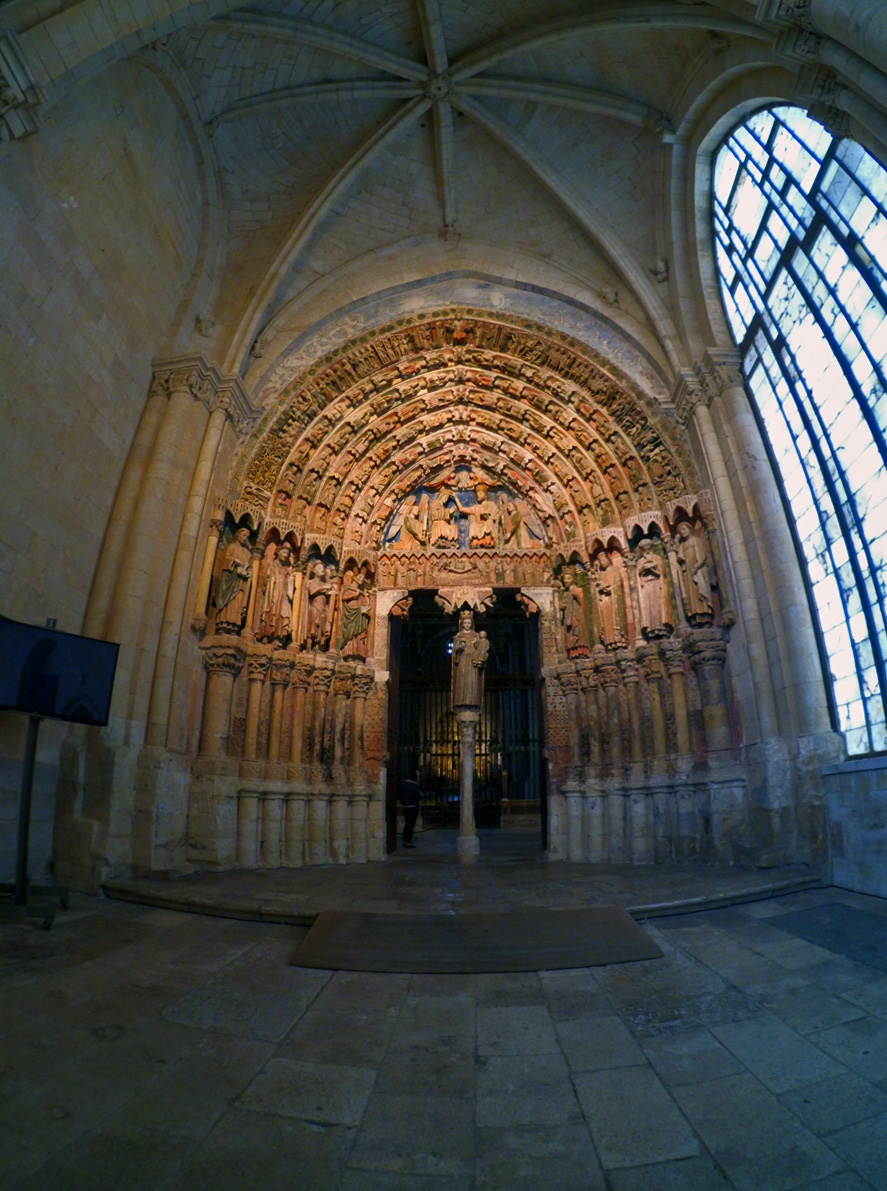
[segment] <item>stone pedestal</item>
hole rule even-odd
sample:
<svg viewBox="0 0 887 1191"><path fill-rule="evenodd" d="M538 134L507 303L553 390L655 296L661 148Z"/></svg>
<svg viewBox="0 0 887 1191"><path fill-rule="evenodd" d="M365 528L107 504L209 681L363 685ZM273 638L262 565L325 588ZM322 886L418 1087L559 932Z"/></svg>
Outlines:
<svg viewBox="0 0 887 1191"><path fill-rule="evenodd" d="M469 709L456 709L455 716L458 726L460 742L460 825L457 846L458 860L463 864L472 864L477 861L480 849L474 819L473 799L475 768L476 734L480 714L479 710Z"/></svg>

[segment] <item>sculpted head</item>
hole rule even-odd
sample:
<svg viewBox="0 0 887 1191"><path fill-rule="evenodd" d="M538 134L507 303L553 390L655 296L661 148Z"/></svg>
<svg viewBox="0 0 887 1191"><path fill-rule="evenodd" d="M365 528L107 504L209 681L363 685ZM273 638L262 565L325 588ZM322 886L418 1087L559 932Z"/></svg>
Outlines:
<svg viewBox="0 0 887 1191"><path fill-rule="evenodd" d="M249 541L250 531L246 526L239 528L235 533L235 539L242 545L244 545Z"/></svg>
<svg viewBox="0 0 887 1191"><path fill-rule="evenodd" d="M288 564L292 556L292 548L288 542L284 541L280 546L277 553L277 560L285 565Z"/></svg>
<svg viewBox="0 0 887 1191"><path fill-rule="evenodd" d="M482 503L486 501L488 494L488 489L486 485L482 483L478 483L475 487L475 493L478 503Z"/></svg>
<svg viewBox="0 0 887 1191"><path fill-rule="evenodd" d="M459 621L460 631L469 632L473 630L474 626L474 614L470 609L466 608L460 612Z"/></svg>
<svg viewBox="0 0 887 1191"><path fill-rule="evenodd" d="M682 539L686 540L693 534L692 528L688 522L681 522L678 527L678 534Z"/></svg>

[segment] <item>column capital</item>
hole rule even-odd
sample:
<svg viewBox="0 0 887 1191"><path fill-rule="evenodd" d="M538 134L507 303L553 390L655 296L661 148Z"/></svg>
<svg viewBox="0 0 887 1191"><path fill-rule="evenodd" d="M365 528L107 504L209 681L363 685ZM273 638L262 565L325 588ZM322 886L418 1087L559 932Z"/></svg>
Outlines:
<svg viewBox="0 0 887 1191"><path fill-rule="evenodd" d="M664 669L658 651L655 646L645 646L637 650L637 657L647 682L658 682L664 677Z"/></svg>
<svg viewBox="0 0 887 1191"><path fill-rule="evenodd" d="M203 664L208 673L227 673L235 677L239 674L247 652L239 644L222 644L213 642L200 646L203 656Z"/></svg>
<svg viewBox="0 0 887 1191"><path fill-rule="evenodd" d="M703 627L691 630L684 643L684 649L693 667L697 669L712 665L723 667L726 663L728 635L724 629L717 627Z"/></svg>
<svg viewBox="0 0 887 1191"><path fill-rule="evenodd" d="M270 668L271 662L271 657L267 654L250 652L247 659L248 676L251 681L262 681Z"/></svg>
<svg viewBox="0 0 887 1191"><path fill-rule="evenodd" d="M168 396L175 391L188 392L196 400L201 401L210 412L221 411L230 422L238 438L244 438L256 421L259 411L253 407L241 378L237 375L227 376L223 374L217 364L209 361L200 352L160 358L152 360L153 373L150 391L163 393Z"/></svg>
<svg viewBox="0 0 887 1191"><path fill-rule="evenodd" d="M312 661L305 659L299 659L295 661L295 666L293 678L293 685L298 689L306 690L310 684L315 667Z"/></svg>
<svg viewBox="0 0 887 1191"><path fill-rule="evenodd" d="M669 674L683 673L684 667L684 655L682 643L676 639L670 639L660 642L659 647L660 653Z"/></svg>
<svg viewBox="0 0 887 1191"><path fill-rule="evenodd" d="M282 656L275 654L271 660L271 683L275 685L280 685L284 686L289 683L295 663L293 658L289 656Z"/></svg>

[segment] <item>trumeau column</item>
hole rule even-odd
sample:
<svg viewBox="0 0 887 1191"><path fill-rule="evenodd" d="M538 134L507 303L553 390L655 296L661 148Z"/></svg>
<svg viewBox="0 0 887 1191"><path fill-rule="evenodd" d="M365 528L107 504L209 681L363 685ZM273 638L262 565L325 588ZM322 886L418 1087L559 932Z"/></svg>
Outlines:
<svg viewBox="0 0 887 1191"><path fill-rule="evenodd" d="M621 652L616 655L626 693L631 759L632 765L641 766L643 761L643 737L639 691L639 673L635 654L629 651Z"/></svg>
<svg viewBox="0 0 887 1191"><path fill-rule="evenodd" d="M207 673L200 741L200 755L207 757L226 757L234 680L242 668L245 652L238 643L227 643L205 646L203 653L203 663Z"/></svg>
<svg viewBox="0 0 887 1191"><path fill-rule="evenodd" d="M656 647L649 644L636 652L647 682L651 719L653 754L654 759L661 761L667 753L667 745L666 728L662 697L661 684L664 672Z"/></svg>
<svg viewBox="0 0 887 1191"><path fill-rule="evenodd" d="M715 492L725 539L723 545L730 562L733 580L742 620L751 676L747 692L756 713L758 738L767 739L780 735L767 648L753 570L747 549L746 536L750 527L743 525L721 445L709 406L727 390L738 388L745 394L738 368L738 353L709 351L693 373L683 373L673 396L677 417L685 424L692 419L702 448Z"/></svg>

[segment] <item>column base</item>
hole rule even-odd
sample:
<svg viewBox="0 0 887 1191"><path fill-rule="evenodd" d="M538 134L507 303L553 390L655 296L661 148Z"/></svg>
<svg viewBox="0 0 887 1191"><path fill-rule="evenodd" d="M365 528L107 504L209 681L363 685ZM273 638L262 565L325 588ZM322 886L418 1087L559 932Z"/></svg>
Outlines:
<svg viewBox="0 0 887 1191"><path fill-rule="evenodd" d="M479 837L475 833L470 835L464 835L460 834L457 841L457 856L460 863L468 865L477 863L480 852L480 846Z"/></svg>

